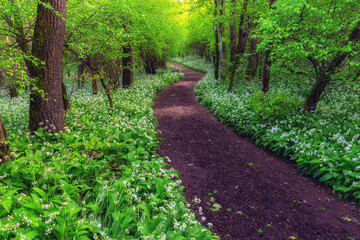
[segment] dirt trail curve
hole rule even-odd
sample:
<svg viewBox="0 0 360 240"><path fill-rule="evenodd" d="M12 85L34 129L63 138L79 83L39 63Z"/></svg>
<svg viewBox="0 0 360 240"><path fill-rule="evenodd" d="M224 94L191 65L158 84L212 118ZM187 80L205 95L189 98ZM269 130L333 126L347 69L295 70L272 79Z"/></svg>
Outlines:
<svg viewBox="0 0 360 240"><path fill-rule="evenodd" d="M159 122L160 138L165 138L159 152L163 156L167 156L172 160L171 165L182 174L181 179L185 188L185 196L196 212L199 220L202 216L206 216L205 225L209 222L213 223L212 231L224 239L321 239L325 240L342 239L360 239L359 208L352 206L349 202L340 200L333 196L330 190L308 177L300 176L294 164L265 151L254 145L248 138L240 137L229 128L220 123L208 110L200 105L193 94L193 90L197 81L202 78L204 74L173 64L185 73L185 79L168 87L157 95L155 102L156 116ZM212 207L214 203L220 204L221 208L217 211ZM196 197L202 200L200 204L192 201ZM198 213L201 206L203 214Z"/></svg>

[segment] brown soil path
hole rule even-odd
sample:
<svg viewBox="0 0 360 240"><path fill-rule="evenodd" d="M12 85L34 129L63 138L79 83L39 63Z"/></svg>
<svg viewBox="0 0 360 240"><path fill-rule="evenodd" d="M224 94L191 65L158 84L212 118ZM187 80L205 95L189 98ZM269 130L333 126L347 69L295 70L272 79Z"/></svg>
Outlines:
<svg viewBox="0 0 360 240"><path fill-rule="evenodd" d="M308 177L300 176L294 164L265 151L254 145L248 138L240 137L229 128L220 123L208 110L200 105L193 94L195 83L202 78L202 74L176 64L185 74L185 79L171 86L160 92L155 100L156 116L159 122L160 138L165 138L159 153L163 156L167 156L172 160L171 165L182 174L181 178L185 187L185 195L200 220L203 215L207 218L202 224L213 223L212 231L223 239L322 239L326 240L341 239L360 239L360 225L359 208L352 206L349 202L337 199L330 190ZM221 208L217 211L212 208L214 203L220 204ZM192 201L196 197L202 200L200 204Z"/></svg>

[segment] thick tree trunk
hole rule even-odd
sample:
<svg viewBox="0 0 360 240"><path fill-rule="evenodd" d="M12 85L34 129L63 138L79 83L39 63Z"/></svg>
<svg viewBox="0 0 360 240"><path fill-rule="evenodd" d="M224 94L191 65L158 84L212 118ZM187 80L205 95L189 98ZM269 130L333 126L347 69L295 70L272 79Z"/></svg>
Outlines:
<svg viewBox="0 0 360 240"><path fill-rule="evenodd" d="M122 84L123 88L129 88L134 86L134 77L133 64L132 49L130 45L126 47L124 45L123 50L123 51L125 55L123 58L123 68Z"/></svg>
<svg viewBox="0 0 360 240"><path fill-rule="evenodd" d="M314 111L316 108L321 96L330 80L325 74L320 74L315 83L302 108L302 111L305 112Z"/></svg>
<svg viewBox="0 0 360 240"><path fill-rule="evenodd" d="M261 80L262 78L261 90L262 92L267 93L269 90L270 77L271 71L271 67L272 63L270 59L270 57L271 49L270 51L269 49L265 51L264 58L264 62L263 66Z"/></svg>
<svg viewBox="0 0 360 240"><path fill-rule="evenodd" d="M257 43L256 39L251 39L250 44L250 49L249 53L248 62L246 73L246 80L249 81L254 78L256 74L257 60L256 50L257 48Z"/></svg>
<svg viewBox="0 0 360 240"><path fill-rule="evenodd" d="M9 145L7 143L7 139L8 137L7 132L4 125L3 124L1 118L0 119L0 160L4 157L3 156L7 154ZM0 161L0 163L1 166L2 161Z"/></svg>
<svg viewBox="0 0 360 240"><path fill-rule="evenodd" d="M332 59L326 67L319 70L319 65L313 58L309 57L308 58L312 63L314 67L316 72L319 72L317 79L301 110L303 112L314 111L316 108L319 100L327 85L330 81L332 76L341 65L346 58L351 52L341 52ZM360 39L360 20L349 35L349 42L358 42Z"/></svg>
<svg viewBox="0 0 360 240"><path fill-rule="evenodd" d="M65 19L66 11L66 0L44 0L43 2L51 5L54 10L51 10L42 4L38 4L37 15L34 32L32 55L45 63L44 67L38 67L31 63L30 73L33 78L37 78L36 84L39 89L44 91L44 96L36 92L32 92L30 96L30 103L29 126L30 131L36 131L43 123L45 130L53 132L62 131L65 125L65 118L62 94L62 64L65 29L65 20L58 16L60 13Z"/></svg>

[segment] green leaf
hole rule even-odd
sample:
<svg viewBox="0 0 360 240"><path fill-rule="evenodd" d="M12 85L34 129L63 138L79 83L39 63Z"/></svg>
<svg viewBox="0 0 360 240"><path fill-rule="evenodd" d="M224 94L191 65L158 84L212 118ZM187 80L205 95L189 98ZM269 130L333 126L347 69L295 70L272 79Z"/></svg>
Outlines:
<svg viewBox="0 0 360 240"><path fill-rule="evenodd" d="M85 236L80 236L82 237L78 237L77 240L91 240L89 238Z"/></svg>
<svg viewBox="0 0 360 240"><path fill-rule="evenodd" d="M12 202L13 204L12 198L8 198L10 199L1 200L0 204L1 204L8 213L10 213L12 208Z"/></svg>
<svg viewBox="0 0 360 240"><path fill-rule="evenodd" d="M95 212L93 213L101 213L102 211L100 207L95 204L92 203L90 204L85 205L85 207L90 208Z"/></svg>
<svg viewBox="0 0 360 240"><path fill-rule="evenodd" d="M145 213L146 214L146 218L149 218L150 217L150 213L147 207L143 204L139 204L137 207L138 209L142 209Z"/></svg>
<svg viewBox="0 0 360 240"><path fill-rule="evenodd" d="M331 179L332 177L333 179L333 175L331 173L327 173L323 175L322 176L320 179L321 182L325 182Z"/></svg>
<svg viewBox="0 0 360 240"><path fill-rule="evenodd" d="M40 194L42 197L46 199L47 198L47 194L42 190L38 188L34 187L33 190Z"/></svg>
<svg viewBox="0 0 360 240"><path fill-rule="evenodd" d="M38 236L39 236L39 233L35 231L31 231L25 234L26 239L33 239Z"/></svg>

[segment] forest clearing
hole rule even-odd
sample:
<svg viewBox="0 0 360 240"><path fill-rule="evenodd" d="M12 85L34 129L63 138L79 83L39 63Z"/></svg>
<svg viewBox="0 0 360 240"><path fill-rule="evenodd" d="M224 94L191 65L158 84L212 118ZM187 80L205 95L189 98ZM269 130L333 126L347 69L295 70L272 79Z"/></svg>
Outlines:
<svg viewBox="0 0 360 240"><path fill-rule="evenodd" d="M356 0L338 1L236 0L5 0L0 2L0 239L277 239L360 239L360 21L360 3Z"/></svg>

